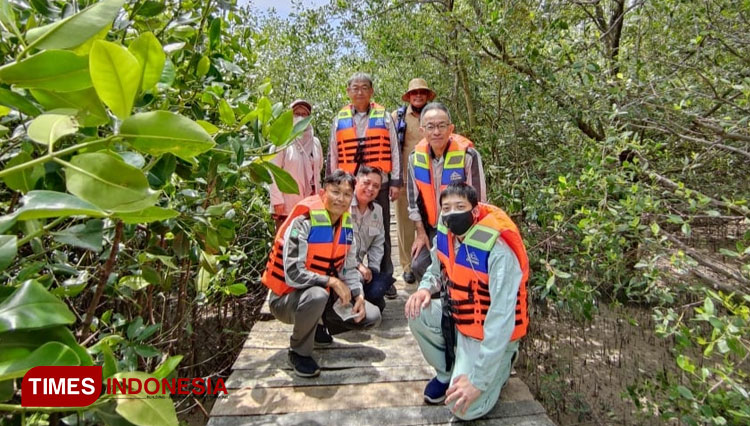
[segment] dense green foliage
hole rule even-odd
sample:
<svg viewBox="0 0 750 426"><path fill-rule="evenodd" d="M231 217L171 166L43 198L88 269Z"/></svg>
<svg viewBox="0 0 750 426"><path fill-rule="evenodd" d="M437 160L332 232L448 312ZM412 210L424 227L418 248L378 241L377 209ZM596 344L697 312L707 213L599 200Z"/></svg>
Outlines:
<svg viewBox="0 0 750 426"><path fill-rule="evenodd" d="M50 303L49 314L12 331L0 317L0 337L18 336L16 350L0 352L0 400L11 400L0 409L14 409L12 379L24 370L12 367L17 360L45 356L50 341L63 346L59 362L109 364L109 373L141 370L167 375L184 355L199 364L190 341L206 317L218 317L219 329L241 328L230 320L243 316L235 297L256 290L270 235L260 183L285 176L263 160L269 145L282 146L296 133L281 105L301 96L314 102L312 122L325 147L334 113L345 102L344 83L353 70L375 75L375 100L394 110L409 78L424 77L451 110L458 132L471 137L482 151L491 201L512 214L523 230L532 263L532 304L540 322L549 309L595 324L600 304L629 304L652 308L656 335L667 339L675 364L647 372L621 390L641 414L692 424L745 424L750 418L748 359L750 355L750 184L750 61L750 2L725 0L678 1L388 0L339 1L285 18L254 13L220 1L78 1L1 1L0 148L3 217L0 224L1 311L37 297ZM91 412L101 421L109 420L117 407L102 405Z"/></svg>

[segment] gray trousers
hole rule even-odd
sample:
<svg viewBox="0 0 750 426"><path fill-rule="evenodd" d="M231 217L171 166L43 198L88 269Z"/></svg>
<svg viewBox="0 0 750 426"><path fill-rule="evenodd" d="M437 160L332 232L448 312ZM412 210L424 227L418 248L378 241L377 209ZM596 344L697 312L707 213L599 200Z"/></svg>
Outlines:
<svg viewBox="0 0 750 426"><path fill-rule="evenodd" d="M417 285L419 284L423 276L431 263L430 249L423 247L421 251L412 259L411 266L412 272L415 276ZM436 229L428 226L426 228L426 232L431 245L433 244L436 233Z"/></svg>
<svg viewBox="0 0 750 426"><path fill-rule="evenodd" d="M274 317L283 323L294 324L293 332L290 338L290 349L302 356L311 356L314 348L314 339L316 327L321 317L325 317L325 322L332 334L357 329L366 329L379 325L381 318L379 309L369 302L365 302L365 318L357 324L352 320L344 321L333 311L332 306L335 295L334 291L330 294L323 287L312 287L302 290L295 290L282 296L271 293L269 301L269 308Z"/></svg>

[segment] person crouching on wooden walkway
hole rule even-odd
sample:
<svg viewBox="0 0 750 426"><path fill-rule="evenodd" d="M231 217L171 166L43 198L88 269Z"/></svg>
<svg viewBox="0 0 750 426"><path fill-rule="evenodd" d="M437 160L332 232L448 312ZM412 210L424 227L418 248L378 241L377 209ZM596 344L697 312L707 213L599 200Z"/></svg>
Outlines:
<svg viewBox="0 0 750 426"><path fill-rule="evenodd" d="M317 377L321 369L311 355L315 344L330 344L333 340L319 322L323 315L332 334L354 329L366 329L379 325L381 318L379 309L364 299L356 255L355 239L349 210L355 185L355 177L341 170L337 170L324 179L320 193L304 199L295 206L292 212L278 230L262 279L263 284L272 290L269 300L270 312L280 321L295 325L290 339L289 361L299 377ZM345 305L352 303L351 313L354 317L345 321L332 309L337 298Z"/></svg>
<svg viewBox="0 0 750 426"><path fill-rule="evenodd" d="M444 402L458 418L466 420L476 419L486 414L495 406L503 386L507 381L518 351L519 339L527 334L528 318L526 284L529 271L527 255L518 229L504 211L497 207L478 202L476 190L468 184L449 184L440 195L441 214L431 252L432 263L420 282L419 289L406 301L405 314L409 321L409 326L427 362L435 368L437 375L427 385L424 392L425 402L433 404Z"/></svg>
<svg viewBox="0 0 750 426"><path fill-rule="evenodd" d="M385 307L385 295L395 281L392 274L380 273L381 260L384 255L384 247L386 236L383 229L383 211L381 206L374 202L383 183L383 173L378 169L364 165L359 168L356 176L357 180L351 209L357 246L357 253L358 269L362 277L364 289L365 299L378 307L382 313ZM363 264L367 257L367 265Z"/></svg>

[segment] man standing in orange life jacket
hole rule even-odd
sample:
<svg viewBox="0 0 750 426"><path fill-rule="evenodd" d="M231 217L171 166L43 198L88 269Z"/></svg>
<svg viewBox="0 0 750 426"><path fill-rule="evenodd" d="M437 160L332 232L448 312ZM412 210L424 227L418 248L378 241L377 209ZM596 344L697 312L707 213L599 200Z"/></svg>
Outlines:
<svg viewBox="0 0 750 426"><path fill-rule="evenodd" d="M507 380L518 351L519 339L526 335L528 320L526 284L529 271L527 255L518 229L505 212L494 206L478 203L477 194L473 187L461 183L448 185L440 195L441 212L437 233L431 252L432 263L420 282L419 289L406 301L405 312L412 332L425 358L435 369L437 374L427 385L424 392L425 402L433 404L444 402L458 418L466 420L476 419L486 414L494 407Z"/></svg>
<svg viewBox="0 0 750 426"><path fill-rule="evenodd" d="M368 74L359 72L352 75L347 82L347 94L351 102L339 111L332 122L328 160L326 170L327 175L339 168L356 175L360 164L378 168L385 173L385 179L375 202L381 206L383 211L383 227L386 236L390 236L390 201L397 199L403 186L401 152L397 142L397 137L391 115L387 113L384 107L371 101L374 91L372 78ZM391 256L391 239L386 237L384 254L379 268L380 274L393 275L393 266ZM391 284L385 297L396 298L396 289Z"/></svg>
<svg viewBox="0 0 750 426"><path fill-rule="evenodd" d="M279 228L261 282L272 290L269 299L270 312L280 321L294 325L290 341L289 360L296 374L301 377L314 377L320 374L320 368L312 356L314 344L327 345L333 342L324 325L319 324L321 317L332 334L354 329L364 329L377 326L381 319L379 308L365 301L358 266L353 227L349 211L356 181L352 175L339 169L325 178L320 194L308 197L299 202ZM355 317L344 320L335 312L333 304L339 299L345 306L352 302L351 311L344 313Z"/></svg>
<svg viewBox="0 0 750 426"><path fill-rule="evenodd" d="M437 199L441 191L450 183L465 183L475 188L481 203L486 201L485 175L480 155L473 147L473 143L463 136L453 133L454 129L448 109L442 103L432 102L422 109L420 131L423 137L409 156L408 163L407 186L408 213L416 228L416 237L411 248L412 260L412 271L418 283L430 264L430 243L435 235L439 210Z"/></svg>

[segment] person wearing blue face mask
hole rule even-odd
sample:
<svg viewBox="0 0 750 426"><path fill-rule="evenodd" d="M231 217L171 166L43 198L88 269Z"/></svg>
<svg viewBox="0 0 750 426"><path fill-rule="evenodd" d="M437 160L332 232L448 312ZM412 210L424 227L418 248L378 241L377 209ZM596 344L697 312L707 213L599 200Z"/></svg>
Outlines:
<svg viewBox="0 0 750 426"><path fill-rule="evenodd" d="M427 362L435 368L436 376L427 385L424 391L424 400L429 404L445 403L458 418L465 420L476 419L486 414L494 407L507 380L518 351L519 341L526 333L529 324L526 287L529 271L528 258L518 229L505 212L498 207L478 202L476 190L468 184L449 184L440 195L440 217L430 253L432 262L422 279L418 290L406 301L405 314L409 321L409 326Z"/></svg>

